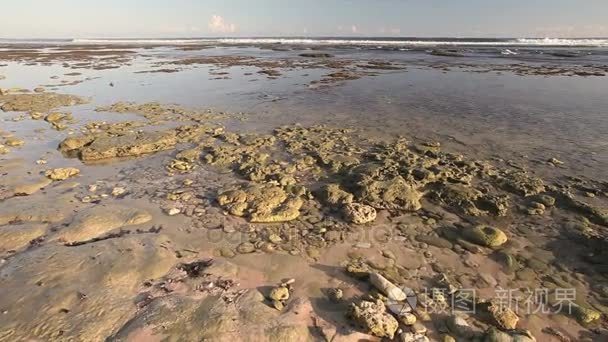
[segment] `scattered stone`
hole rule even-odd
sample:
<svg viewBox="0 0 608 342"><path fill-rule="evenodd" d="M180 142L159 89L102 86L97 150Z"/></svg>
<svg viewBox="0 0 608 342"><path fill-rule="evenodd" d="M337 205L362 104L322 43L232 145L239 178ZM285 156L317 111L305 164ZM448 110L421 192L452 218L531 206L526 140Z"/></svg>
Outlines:
<svg viewBox="0 0 608 342"><path fill-rule="evenodd" d="M375 302L363 301L358 304L352 303L348 314L365 332L381 338L384 337L389 339L393 339L396 332L399 327L399 323L393 316L386 312L386 308L384 304L380 299Z"/></svg>
<svg viewBox="0 0 608 342"><path fill-rule="evenodd" d="M6 146L13 147L17 147L21 146L25 144L25 141L21 139L14 137L9 137L7 138L6 138L4 143Z"/></svg>
<svg viewBox="0 0 608 342"><path fill-rule="evenodd" d="M410 328L413 333L417 335L422 335L426 334L427 330L426 326L419 322L415 322Z"/></svg>
<svg viewBox="0 0 608 342"><path fill-rule="evenodd" d="M531 199L535 202L541 203L542 204L546 207L550 207L554 206L556 201L554 197L548 195L542 194L534 196Z"/></svg>
<svg viewBox="0 0 608 342"><path fill-rule="evenodd" d="M384 294L390 299L396 301L402 301L406 300L407 296L400 288L395 285L378 273L373 272L369 274L370 283Z"/></svg>
<svg viewBox="0 0 608 342"><path fill-rule="evenodd" d="M118 197L123 195L128 191L123 187L114 187L111 192L112 196Z"/></svg>
<svg viewBox="0 0 608 342"><path fill-rule="evenodd" d="M493 303L488 307L488 311L496 322L498 326L504 329L509 330L515 329L520 318L508 307L503 305L495 304L497 303Z"/></svg>
<svg viewBox="0 0 608 342"><path fill-rule="evenodd" d="M290 295L289 290L287 287L279 286L278 287L274 287L271 291L268 297L272 300L280 301L284 301L288 299Z"/></svg>
<svg viewBox="0 0 608 342"><path fill-rule="evenodd" d="M76 168L70 167L66 168L58 168L46 171L45 174L49 179L56 181L61 181L77 175L80 173L80 170Z"/></svg>
<svg viewBox="0 0 608 342"><path fill-rule="evenodd" d="M521 330L516 331L512 332L505 332L501 331L495 327L490 327L486 332L486 334L484 342L536 342L536 340L529 331Z"/></svg>
<svg viewBox="0 0 608 342"><path fill-rule="evenodd" d="M358 203L350 203L345 205L343 211L345 220L352 223L357 224L365 224L371 222L375 220L377 215L376 209L370 206Z"/></svg>
<svg viewBox="0 0 608 342"><path fill-rule="evenodd" d="M337 303L341 301L343 297L343 292L341 289L337 288L330 288L328 291L328 296L331 301L335 303Z"/></svg>
<svg viewBox="0 0 608 342"><path fill-rule="evenodd" d="M548 160L548 164L549 163L555 166L562 165L564 164L564 162L559 160L555 158L551 158Z"/></svg>
<svg viewBox="0 0 608 342"><path fill-rule="evenodd" d="M166 214L170 216L174 216L180 214L181 212L181 210L177 208L173 207L166 210Z"/></svg>
<svg viewBox="0 0 608 342"><path fill-rule="evenodd" d="M492 248L502 246L508 239L505 233L499 229L489 226L479 225L474 227L468 228L463 232L464 236L470 241L479 245Z"/></svg>
<svg viewBox="0 0 608 342"><path fill-rule="evenodd" d="M471 328L465 318L460 315L452 315L447 319L446 324L450 332L457 336L466 338L471 335Z"/></svg>
<svg viewBox="0 0 608 342"><path fill-rule="evenodd" d="M594 321L599 319L601 317L601 313L595 310L578 305L573 304L571 307L573 317L578 321L583 324L588 324Z"/></svg>
<svg viewBox="0 0 608 342"><path fill-rule="evenodd" d="M429 235L417 235L415 238L417 241L425 243L429 245L434 246L440 248L452 249L453 248L453 244L447 240L437 236Z"/></svg>
<svg viewBox="0 0 608 342"><path fill-rule="evenodd" d="M398 317L401 322L402 323L407 326L411 326L415 324L417 320L416 316L414 314L410 313L404 313L398 316Z"/></svg>
<svg viewBox="0 0 608 342"><path fill-rule="evenodd" d="M237 252L241 254L249 254L255 252L256 248L255 247L252 243L246 242L244 242L237 246Z"/></svg>
<svg viewBox="0 0 608 342"><path fill-rule="evenodd" d="M429 342L429 338L422 334L417 334L409 332L405 332L400 334L399 341L402 342Z"/></svg>
<svg viewBox="0 0 608 342"><path fill-rule="evenodd" d="M232 258L236 256L236 253L230 248L226 247L222 247L219 251L221 256L227 258Z"/></svg>
<svg viewBox="0 0 608 342"><path fill-rule="evenodd" d="M537 215L543 215L545 212L546 208L544 204L536 202L531 202L526 210L527 214L532 216Z"/></svg>

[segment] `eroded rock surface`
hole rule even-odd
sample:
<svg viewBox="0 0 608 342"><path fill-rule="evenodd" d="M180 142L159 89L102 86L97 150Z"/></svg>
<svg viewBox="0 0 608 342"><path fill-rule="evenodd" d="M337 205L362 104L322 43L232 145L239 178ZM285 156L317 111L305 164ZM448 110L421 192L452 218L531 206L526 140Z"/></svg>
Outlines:
<svg viewBox="0 0 608 342"><path fill-rule="evenodd" d="M136 209L118 205L95 205L93 207L83 210L76 215L68 226L60 230L55 237L69 243L81 242L93 239L101 236L115 229L121 228L126 226L142 224L150 221L153 217L147 212L140 209Z"/></svg>
<svg viewBox="0 0 608 342"><path fill-rule="evenodd" d="M231 190L221 193L218 197L218 203L232 215L247 217L252 222L282 222L294 220L300 215L300 209L303 203L302 199L298 196L287 192L279 186L266 186L250 185Z"/></svg>

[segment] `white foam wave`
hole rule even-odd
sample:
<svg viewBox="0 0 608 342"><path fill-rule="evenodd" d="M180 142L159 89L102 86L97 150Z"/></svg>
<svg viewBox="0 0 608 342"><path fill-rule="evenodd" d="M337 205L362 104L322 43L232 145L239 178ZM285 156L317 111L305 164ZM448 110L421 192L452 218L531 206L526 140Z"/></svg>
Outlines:
<svg viewBox="0 0 608 342"><path fill-rule="evenodd" d="M230 38L216 40L221 43L232 44L282 44L305 45L352 45L375 46L608 46L608 39L554 39L550 38L540 39L529 39L499 40L404 40L364 40L358 39L354 40L344 39L300 39L260 38Z"/></svg>
<svg viewBox="0 0 608 342"><path fill-rule="evenodd" d="M535 39L525 38L516 39L518 44L536 46L608 46L608 39L574 39L552 38Z"/></svg>
<svg viewBox="0 0 608 342"><path fill-rule="evenodd" d="M183 45L194 44L209 43L216 42L218 39L73 39L71 42L74 44L120 44L153 45Z"/></svg>
<svg viewBox="0 0 608 342"><path fill-rule="evenodd" d="M489 47L496 46L519 46L524 47L545 46L568 47L584 46L591 47L608 47L608 39L579 39L545 38L494 39L365 39L331 38L195 38L193 39L75 39L55 43L74 44L113 44L117 45L124 44L149 45L186 45L209 44L225 44L244 45L267 44L306 45L361 46L386 47L431 46L485 46ZM24 43L21 41L15 41L12 43ZM49 41L39 41L43 43Z"/></svg>

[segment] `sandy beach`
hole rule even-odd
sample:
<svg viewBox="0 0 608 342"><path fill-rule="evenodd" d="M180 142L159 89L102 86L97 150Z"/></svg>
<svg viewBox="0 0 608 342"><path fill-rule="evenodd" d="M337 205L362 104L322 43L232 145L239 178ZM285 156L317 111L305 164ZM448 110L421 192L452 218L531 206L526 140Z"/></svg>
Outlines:
<svg viewBox="0 0 608 342"><path fill-rule="evenodd" d="M608 48L494 44L479 42L455 46L402 45L385 43L221 40L206 42L0 42L0 341L519 341L608 341L608 96Z"/></svg>

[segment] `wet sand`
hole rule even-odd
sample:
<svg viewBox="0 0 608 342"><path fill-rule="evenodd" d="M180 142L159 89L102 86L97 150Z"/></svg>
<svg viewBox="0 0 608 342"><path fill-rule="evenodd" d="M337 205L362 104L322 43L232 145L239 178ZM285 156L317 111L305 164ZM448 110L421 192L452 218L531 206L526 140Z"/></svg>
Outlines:
<svg viewBox="0 0 608 342"><path fill-rule="evenodd" d="M606 232L608 225L607 140L606 63L601 59L547 57L531 61L429 51L401 52L326 48L322 50L261 46L184 47L88 46L11 46L0 49L0 286L0 340L97 341L215 340L270 341L348 341L392 339L399 341L599 341L607 339ZM415 303L399 296L414 293ZM453 311L455 302L466 307Z"/></svg>

